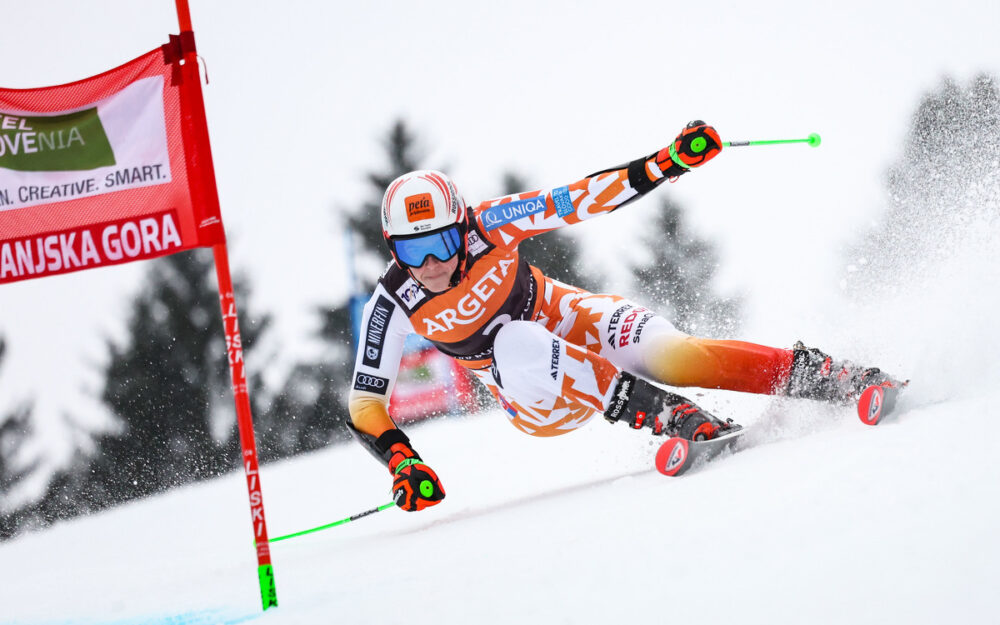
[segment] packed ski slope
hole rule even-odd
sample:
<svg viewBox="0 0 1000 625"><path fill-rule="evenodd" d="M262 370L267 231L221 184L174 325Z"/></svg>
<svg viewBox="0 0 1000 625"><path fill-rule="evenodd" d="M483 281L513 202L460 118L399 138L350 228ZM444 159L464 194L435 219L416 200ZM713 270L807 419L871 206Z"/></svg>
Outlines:
<svg viewBox="0 0 1000 625"><path fill-rule="evenodd" d="M790 403L768 403L754 420L762 440L759 445L680 479L663 478L651 468L653 448L634 433L601 423L560 440L536 440L519 435L497 414L414 427L413 438L444 479L449 498L437 508L414 515L392 509L341 527L275 544L273 550L280 607L260 615L242 477L235 475L30 535L0 547L4 574L0 594L4 623L487 623L719 622L764 623L987 622L992 611L991 587L1000 574L997 497L1000 474L991 437L1000 393L981 390L942 402L921 404L917 391L895 421L869 429L847 411ZM271 533L282 533L322 524L386 501L387 477L360 448L344 446L263 470ZM720 402L727 407L745 409L753 402Z"/></svg>
<svg viewBox="0 0 1000 625"><path fill-rule="evenodd" d="M669 622L674 623L984 623L993 620L992 590L1000 574L1000 472L993 438L1000 400L999 343L994 321L1000 265L987 236L934 270L921 284L839 310L846 325L827 337L838 349L873 358L914 379L894 418L875 428L863 425L851 410L804 402L717 392L700 394L703 405L753 427L757 445L679 479L664 478L652 469L652 437L599 421L560 439L537 439L520 434L498 413L424 423L409 430L415 445L442 478L449 497L436 508L413 514L391 509L346 525L272 545L280 607L261 614L243 477L236 474L28 535L0 546L0 622L17 624L112 623L531 623ZM359 446L347 445L263 468L262 477L270 532L277 535L324 524L389 501L389 476Z"/></svg>
<svg viewBox="0 0 1000 625"><path fill-rule="evenodd" d="M237 473L21 537L0 545L0 623L18 625L200 623L595 623L618 622L721 623L995 623L994 589L1000 570L1000 471L993 434L1000 414L1000 333L996 328L1000 278L1000 219L993 205L967 212L948 235L961 243L926 266L914 280L868 284L855 299L838 296L836 284L788 284L789 300L756 312L742 338L787 345L799 337L836 355L875 364L912 381L893 418L874 428L862 424L852 409L729 392L691 392L704 407L751 427L755 446L680 478L665 478L652 469L658 439L598 420L580 431L552 440L520 435L499 412L427 422L407 429L415 446L441 477L448 495L443 504L417 514L390 509L346 525L272 545L280 607L261 613L244 478ZM261 468L266 510L271 536L319 526L389 501L390 477L360 446L351 444ZM927 224L927 241L941 241L940 224Z"/></svg>

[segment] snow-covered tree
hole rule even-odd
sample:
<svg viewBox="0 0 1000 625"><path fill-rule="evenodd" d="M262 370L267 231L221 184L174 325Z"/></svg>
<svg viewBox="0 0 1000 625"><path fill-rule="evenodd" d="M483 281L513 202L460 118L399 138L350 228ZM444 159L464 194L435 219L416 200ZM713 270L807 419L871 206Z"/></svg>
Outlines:
<svg viewBox="0 0 1000 625"><path fill-rule="evenodd" d="M713 282L718 266L718 255L711 241L698 238L685 224L681 207L670 198L663 198L656 204L645 203L624 209L647 215L646 226L631 244L643 247L644 253L631 266L633 281L630 291L639 302L651 306L670 320L682 331L701 336L731 336L738 330L741 301L738 297L728 297L718 294Z"/></svg>
<svg viewBox="0 0 1000 625"><path fill-rule="evenodd" d="M349 436L345 424L348 418L346 402L354 361L352 316L351 311L352 299L366 296L374 286L385 264L387 253L383 242L379 214L382 196L389 183L396 177L421 166L416 147L416 136L404 120L395 120L383 140L387 163L384 169L366 174L371 195L354 211L343 213L339 206L337 217L352 238L353 249L350 271L356 278L352 293L348 293L340 302L317 310L320 320L319 336L324 343L324 354L314 362L301 363L295 367L259 426L261 457L265 460L319 448Z"/></svg>
<svg viewBox="0 0 1000 625"><path fill-rule="evenodd" d="M936 91L924 96L914 114L901 157L891 168L887 177L888 203L885 213L859 244L849 251L846 285L860 294L882 276L893 275L895 283L908 282L925 275L928 268L948 258L978 226L1000 218L1000 91L994 78L984 75L976 78L966 88L947 78Z"/></svg>
<svg viewBox="0 0 1000 625"><path fill-rule="evenodd" d="M192 250L152 261L127 323L127 339L123 346L110 341L103 400L117 419L111 429L96 436L92 450L80 452L72 465L56 475L36 512L46 521L92 511L189 482L215 476L241 466L228 359L211 252L205 250ZM242 347L247 358L269 324L269 317L255 314L247 308L248 286L238 276L234 283L240 308ZM251 370L250 389L261 389L260 378Z"/></svg>
<svg viewBox="0 0 1000 625"><path fill-rule="evenodd" d="M31 433L31 407L29 403L15 407L7 414L0 414L0 539L9 537L17 530L22 521L18 506L11 504L12 495L20 483L37 468L38 459L27 459L23 456L24 446ZM6 345L4 339L0 336L0 366L2 366Z"/></svg>

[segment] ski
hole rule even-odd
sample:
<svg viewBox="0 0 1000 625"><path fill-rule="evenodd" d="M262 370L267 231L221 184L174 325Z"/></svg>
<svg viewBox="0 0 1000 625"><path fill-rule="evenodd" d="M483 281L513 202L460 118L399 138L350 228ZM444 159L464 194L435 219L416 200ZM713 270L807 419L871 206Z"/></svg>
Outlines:
<svg viewBox="0 0 1000 625"><path fill-rule="evenodd" d="M860 395L857 406L858 416L863 423L874 426L880 423L894 408L901 387L885 385L872 385L865 389Z"/></svg>
<svg viewBox="0 0 1000 625"><path fill-rule="evenodd" d="M748 430L743 428L707 441L692 441L677 437L672 437L662 444L656 455L655 466L660 473L669 476L678 476L715 458L727 450L737 451L741 448L738 444L741 438Z"/></svg>

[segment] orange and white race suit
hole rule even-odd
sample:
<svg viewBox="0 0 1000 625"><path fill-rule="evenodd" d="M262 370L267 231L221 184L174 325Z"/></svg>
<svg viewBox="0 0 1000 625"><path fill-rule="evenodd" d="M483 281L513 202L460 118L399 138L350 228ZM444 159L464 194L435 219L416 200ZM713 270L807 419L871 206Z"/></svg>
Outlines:
<svg viewBox="0 0 1000 625"><path fill-rule="evenodd" d="M397 376L405 338L414 331L472 371L496 397L514 426L531 435L552 436L572 431L606 409L621 369L663 384L774 393L787 384L792 352L736 341L714 341L687 336L657 313L619 296L594 294L547 277L518 257L518 244L526 238L612 212L650 191L673 174L669 157L663 151L561 187L497 198L468 209L467 256L465 271L457 285L441 293L428 292L405 270L390 262L364 309L350 400L351 418L356 429L376 437L394 426L386 408Z"/></svg>

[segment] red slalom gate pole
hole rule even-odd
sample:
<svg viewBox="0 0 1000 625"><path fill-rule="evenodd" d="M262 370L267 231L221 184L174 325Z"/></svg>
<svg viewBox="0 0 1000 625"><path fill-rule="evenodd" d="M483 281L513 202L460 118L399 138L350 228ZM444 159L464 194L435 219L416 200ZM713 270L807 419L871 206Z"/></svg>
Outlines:
<svg viewBox="0 0 1000 625"><path fill-rule="evenodd" d="M241 443L243 466L246 476L258 562L258 574L263 610L278 605L264 511L256 447L236 305L232 284L227 249L224 243L213 247L230 370L232 377L232 386L236 405L238 429Z"/></svg>
<svg viewBox="0 0 1000 625"><path fill-rule="evenodd" d="M178 17L178 21L181 32L193 30L192 25L189 8L187 0L176 0L176 6Z"/></svg>
<svg viewBox="0 0 1000 625"><path fill-rule="evenodd" d="M213 248L223 322L242 453L242 464L246 475L254 537L257 552L259 584L263 611L278 605L265 518L259 472L259 468L240 331L226 245L224 241ZM190 13L187 0L175 0L181 33L180 42L183 51L185 82L190 84L190 97L183 102L184 114L190 124L186 127L191 137L185 137L185 147L189 138L198 148L197 172L192 171L189 160L189 177L198 178L200 182L191 186L198 191L193 200L218 204L218 198L211 153Z"/></svg>

